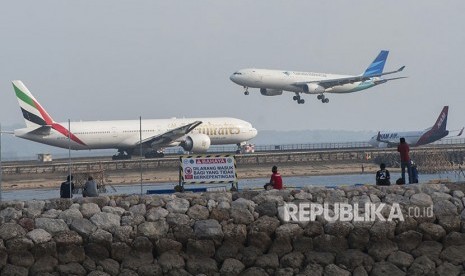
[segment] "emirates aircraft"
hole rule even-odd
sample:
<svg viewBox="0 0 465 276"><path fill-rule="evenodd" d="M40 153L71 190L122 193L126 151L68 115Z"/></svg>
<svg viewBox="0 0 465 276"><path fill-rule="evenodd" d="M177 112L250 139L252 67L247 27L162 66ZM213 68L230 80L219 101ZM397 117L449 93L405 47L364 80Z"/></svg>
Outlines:
<svg viewBox="0 0 465 276"><path fill-rule="evenodd" d="M444 106L438 118L433 126L422 131L391 132L383 132L379 131L377 135L373 136L369 142L372 146L377 147L395 147L399 144L399 140L402 136L409 145L414 147L428 144L434 142L443 138L449 135L450 131L446 130L447 121L448 113L448 106ZM457 135L457 136L461 136L463 132L463 127Z"/></svg>
<svg viewBox="0 0 465 276"><path fill-rule="evenodd" d="M13 86L27 127L14 130L13 134L18 137L53 146L76 150L109 149L113 148L119 151L112 159L128 159L141 148L146 157L163 157L163 149L167 147L180 146L186 151L197 153L205 153L211 145L237 144L239 147L257 135L257 130L248 122L233 118L199 118L130 120L71 122L58 123L50 116L21 81L15 79Z"/></svg>
<svg viewBox="0 0 465 276"><path fill-rule="evenodd" d="M282 95L283 91L288 91L294 93L293 100L302 105L305 101L301 98L300 94L317 94L317 99L327 104L329 100L324 94L331 93L351 93L370 88L387 82L387 81L405 78L406 77L400 77L384 79L380 76L401 72L406 66L402 66L398 70L382 73L388 56L389 51L382 50L370 65L363 74L354 76L348 75L341 75L322 73L261 69L242 69L233 73L230 77L231 81L244 87L244 94L249 95L248 88L259 88L262 95L267 96L273 96Z"/></svg>

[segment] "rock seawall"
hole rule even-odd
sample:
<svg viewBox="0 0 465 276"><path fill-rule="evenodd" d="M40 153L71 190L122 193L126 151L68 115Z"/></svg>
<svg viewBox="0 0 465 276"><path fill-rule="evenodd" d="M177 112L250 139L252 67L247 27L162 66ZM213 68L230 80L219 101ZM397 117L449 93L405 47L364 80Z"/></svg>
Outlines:
<svg viewBox="0 0 465 276"><path fill-rule="evenodd" d="M134 195L91 198L4 202L0 206L0 275L460 275L464 275L465 255L465 199L463 191L436 184L385 187L372 186L329 188L309 187L299 191L249 191L234 193L217 193L140 196ZM300 204L327 204L332 208L338 203L362 206L361 216L368 211L363 209L366 203L386 206L378 213L387 218L391 207L399 206L404 219L365 221L327 221L324 215L317 216L315 221L285 222L284 207L287 203ZM337 210L328 212L334 216Z"/></svg>

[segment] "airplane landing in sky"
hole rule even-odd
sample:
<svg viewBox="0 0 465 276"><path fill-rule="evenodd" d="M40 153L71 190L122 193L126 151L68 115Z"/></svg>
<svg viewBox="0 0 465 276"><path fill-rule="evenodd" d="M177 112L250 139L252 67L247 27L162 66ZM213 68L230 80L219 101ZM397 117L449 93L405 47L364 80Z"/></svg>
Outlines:
<svg viewBox="0 0 465 276"><path fill-rule="evenodd" d="M331 93L351 93L370 88L387 82L391 80L401 79L406 77L386 78L380 78L385 75L401 72L406 66L402 66L398 70L382 73L388 56L389 51L382 50L370 65L363 74L355 76L308 72L287 71L281 70L257 69L253 68L249 69L242 69L233 73L230 77L231 81L244 87L245 91L245 96L249 94L248 88L259 88L262 95L267 96L273 96L282 95L283 91L295 93L293 100L302 105L305 101L301 98L300 94L317 94L317 99L327 104L329 100L324 94Z"/></svg>
<svg viewBox="0 0 465 276"><path fill-rule="evenodd" d="M384 132L380 131L377 135L373 136L369 142L372 146L377 147L396 147L399 143L399 138L404 137L406 141L410 146L414 147L428 144L434 142L443 138L449 135L450 131L446 130L447 121L448 113L448 106L444 106L441 112L434 125L431 127L422 131L393 132ZM463 127L457 135L457 137L461 135L463 131Z"/></svg>
<svg viewBox="0 0 465 276"><path fill-rule="evenodd" d="M17 80L12 82L27 128L13 130L14 135L18 137L49 145L68 149L79 150L102 149L118 149L118 154L113 156L114 159L129 159L133 153L141 150L146 157L163 157L162 150L167 147L180 146L186 151L196 153L205 153L211 145L237 144L239 147L257 135L257 130L249 123L240 119L220 117L210 118L154 119L134 120L104 121L71 122L68 129L68 122L60 123L55 122L21 81Z"/></svg>

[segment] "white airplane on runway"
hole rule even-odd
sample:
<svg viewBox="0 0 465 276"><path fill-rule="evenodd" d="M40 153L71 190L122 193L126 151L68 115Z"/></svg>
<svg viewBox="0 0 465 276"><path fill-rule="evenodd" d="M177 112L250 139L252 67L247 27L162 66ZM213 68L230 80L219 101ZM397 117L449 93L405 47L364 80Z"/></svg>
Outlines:
<svg viewBox="0 0 465 276"><path fill-rule="evenodd" d="M380 76L396 73L402 71L405 67L404 65L397 70L383 73L384 66L389 52L383 50L370 65L363 74L355 76L320 73L288 71L280 70L258 69L253 68L249 69L242 69L233 73L230 77L231 81L244 87L245 91L245 96L249 94L248 88L260 88L261 95L268 96L273 96L282 95L283 91L287 91L295 93L293 100L300 104L305 103L304 99L301 99L300 93L311 94L318 94L317 98L324 103L328 103L329 99L325 97L324 93L350 93L370 88L388 81L405 78L406 77L400 77L384 79Z"/></svg>
<svg viewBox="0 0 465 276"><path fill-rule="evenodd" d="M399 138L404 137L406 141L410 146L414 147L423 145L431 143L441 139L449 135L449 131L446 129L448 113L448 106L444 106L441 112L434 125L431 127L422 131L393 132L378 132L378 134L372 137L369 143L374 147L396 147L399 143ZM463 128L462 128L457 136L461 136L463 132Z"/></svg>
<svg viewBox="0 0 465 276"><path fill-rule="evenodd" d="M146 157L162 157L164 147L181 146L186 151L197 153L205 153L211 145L236 144L240 146L257 135L257 130L248 122L233 118L197 118L167 119L133 120L71 122L68 130L68 123L56 123L21 81L15 80L13 85L27 128L13 130L14 135L18 137L53 146L64 148L70 148L74 150L109 149L114 148L118 150L118 154L113 156L113 159L129 159L131 155L139 150L142 144L142 150ZM140 138L140 125L142 129L142 138Z"/></svg>

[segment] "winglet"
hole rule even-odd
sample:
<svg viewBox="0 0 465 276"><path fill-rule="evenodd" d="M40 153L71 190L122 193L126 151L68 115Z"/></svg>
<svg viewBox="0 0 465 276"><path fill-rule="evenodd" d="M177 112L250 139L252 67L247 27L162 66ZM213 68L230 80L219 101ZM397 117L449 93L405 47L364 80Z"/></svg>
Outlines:
<svg viewBox="0 0 465 276"><path fill-rule="evenodd" d="M461 136L464 130L464 126L460 131L458 135L456 136Z"/></svg>
<svg viewBox="0 0 465 276"><path fill-rule="evenodd" d="M381 142L381 135L379 130L378 132L377 139L376 140L380 142Z"/></svg>
<svg viewBox="0 0 465 276"><path fill-rule="evenodd" d="M400 67L397 71L398 72L400 72L404 70L405 66Z"/></svg>

